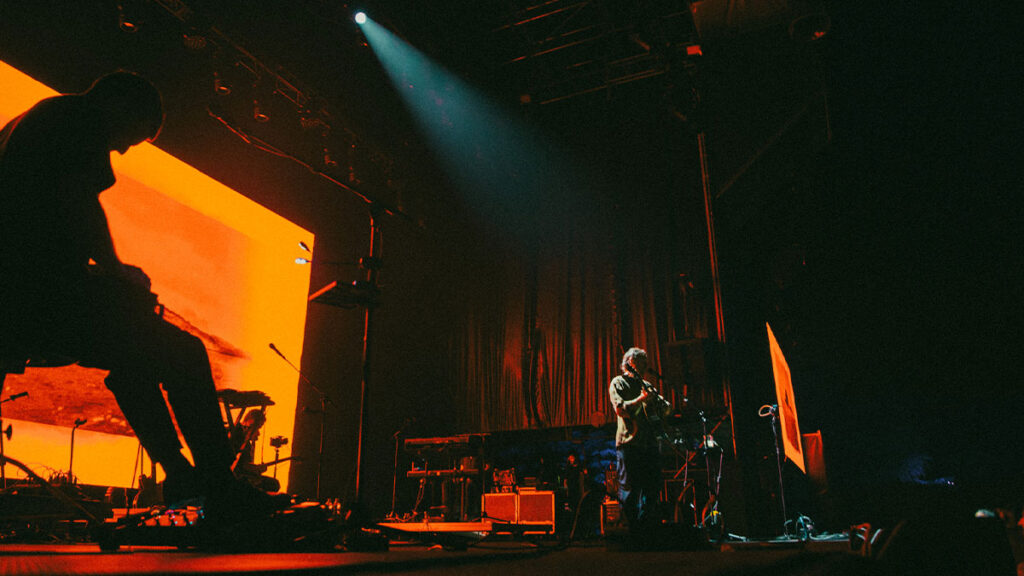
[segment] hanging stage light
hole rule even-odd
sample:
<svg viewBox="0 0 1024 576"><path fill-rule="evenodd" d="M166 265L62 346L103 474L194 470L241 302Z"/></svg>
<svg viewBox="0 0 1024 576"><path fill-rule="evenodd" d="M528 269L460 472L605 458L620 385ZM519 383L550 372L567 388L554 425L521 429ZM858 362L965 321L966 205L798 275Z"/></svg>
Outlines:
<svg viewBox="0 0 1024 576"><path fill-rule="evenodd" d="M361 25L366 23L367 19L367 15L361 11L357 11L354 16L354 19L356 23Z"/></svg>
<svg viewBox="0 0 1024 576"><path fill-rule="evenodd" d="M331 153L329 148L325 146L323 149L323 163L324 167L329 168L337 168L338 164L337 160L332 157Z"/></svg>
<svg viewBox="0 0 1024 576"><path fill-rule="evenodd" d="M121 30L125 32L132 33L137 32L142 23L142 19L139 8L135 0L123 0L117 3L118 17L118 23Z"/></svg>
<svg viewBox="0 0 1024 576"><path fill-rule="evenodd" d="M270 117L267 111L263 108L258 100L253 100L253 119L257 122L261 123L265 123L269 121Z"/></svg>
<svg viewBox="0 0 1024 576"><path fill-rule="evenodd" d="M224 96L231 94L233 88L231 82L223 77L219 72L214 72L214 89L217 94Z"/></svg>

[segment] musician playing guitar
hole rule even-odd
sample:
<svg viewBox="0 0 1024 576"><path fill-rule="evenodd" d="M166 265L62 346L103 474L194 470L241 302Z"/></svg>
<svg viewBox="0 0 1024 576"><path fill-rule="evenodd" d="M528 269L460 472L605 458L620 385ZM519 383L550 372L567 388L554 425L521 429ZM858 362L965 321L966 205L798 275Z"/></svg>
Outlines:
<svg viewBox="0 0 1024 576"><path fill-rule="evenodd" d="M53 355L75 359L82 365L110 371L105 381L144 448L165 471L164 498L169 503L195 496L206 498L206 518L234 522L238 512L278 504L231 474L233 453L223 426L207 352L201 340L155 314L147 277L141 270L123 264L117 255L99 195L116 182L109 156L156 137L163 123L161 95L149 81L128 72L117 72L98 79L86 92L46 98L0 129L0 354L7 358ZM171 415L171 410L194 458L194 465L185 458Z"/></svg>
<svg viewBox="0 0 1024 576"><path fill-rule="evenodd" d="M656 510L658 497L662 482L660 459L657 440L660 430L659 420L671 413L671 405L659 395L652 385L642 378L648 369L648 358L645 350L633 347L626 351L621 364L622 374L614 377L609 386L609 396L617 417L616 446L617 461L616 465L619 483L618 498L628 522L631 533L640 534L650 530L659 520Z"/></svg>

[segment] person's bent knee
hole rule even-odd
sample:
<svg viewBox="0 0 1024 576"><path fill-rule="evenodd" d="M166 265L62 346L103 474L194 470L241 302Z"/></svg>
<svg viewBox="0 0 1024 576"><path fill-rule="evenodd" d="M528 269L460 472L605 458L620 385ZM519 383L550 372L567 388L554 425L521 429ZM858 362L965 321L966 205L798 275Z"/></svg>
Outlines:
<svg viewBox="0 0 1024 576"><path fill-rule="evenodd" d="M104 381L107 388L113 393L115 397L122 397L135 395L139 395L144 387L148 386L159 385L151 378L146 376L126 369L112 369Z"/></svg>

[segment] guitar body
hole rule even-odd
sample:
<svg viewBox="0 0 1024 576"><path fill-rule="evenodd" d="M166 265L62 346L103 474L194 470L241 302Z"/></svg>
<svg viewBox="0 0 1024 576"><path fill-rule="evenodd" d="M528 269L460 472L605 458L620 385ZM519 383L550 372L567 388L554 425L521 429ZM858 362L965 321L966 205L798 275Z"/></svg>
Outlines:
<svg viewBox="0 0 1024 576"><path fill-rule="evenodd" d="M652 387L647 387L649 393L655 396L653 400L643 406L642 412L649 428L657 433L658 438L667 439L669 435L668 425L665 419L672 411L672 406L670 402L662 396Z"/></svg>

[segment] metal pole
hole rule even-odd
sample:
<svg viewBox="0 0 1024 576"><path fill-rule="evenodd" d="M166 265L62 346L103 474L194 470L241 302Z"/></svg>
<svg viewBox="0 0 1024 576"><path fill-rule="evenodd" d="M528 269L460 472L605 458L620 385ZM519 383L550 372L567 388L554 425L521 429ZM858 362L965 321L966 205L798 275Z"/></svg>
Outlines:
<svg viewBox="0 0 1024 576"><path fill-rule="evenodd" d="M784 534L788 537L788 524L787 512L784 493L784 487L782 469L782 460L779 437L777 427L777 406L771 411L771 422L775 443L780 500L783 518L783 524Z"/></svg>
<svg viewBox="0 0 1024 576"><path fill-rule="evenodd" d="M371 362L371 345L373 322L373 311L377 302L365 302L364 333L362 359L362 373L356 470L355 493L355 500L356 504L361 504L361 490L363 483L363 465L364 454L371 374L370 366ZM364 266L367 270L367 282L371 296L375 293L379 264L377 252L380 244L375 240L378 234L375 209L371 208L370 213L370 235L369 258L364 262Z"/></svg>
<svg viewBox="0 0 1024 576"><path fill-rule="evenodd" d="M387 518L390 519L397 519L397 514L396 510L397 504L397 489L398 469L399 447L402 431L400 428L394 435L395 442L394 453L394 470L391 505L391 510Z"/></svg>
<svg viewBox="0 0 1024 576"><path fill-rule="evenodd" d="M76 424L72 429L71 433L70 442L70 455L69 459L68 480L68 484L73 484L73 472L72 472L74 453L74 448L75 432L78 426Z"/></svg>
<svg viewBox="0 0 1024 576"><path fill-rule="evenodd" d="M715 317L716 339L721 348L719 353L724 354L726 338L721 284L717 250L717 244L712 206L713 197L705 134L702 130L697 135L698 151L704 204L709 254L709 264L713 290L713 300ZM723 366L722 373L723 398L729 412L730 426L730 432L734 458L737 454L737 449L735 421L731 396L731 388L727 365L722 361Z"/></svg>
<svg viewBox="0 0 1024 576"><path fill-rule="evenodd" d="M316 488L316 497L317 501L321 501L321 481L322 473L325 438L325 424L327 397L318 388L317 390L320 394L320 418L319 441L317 461Z"/></svg>

